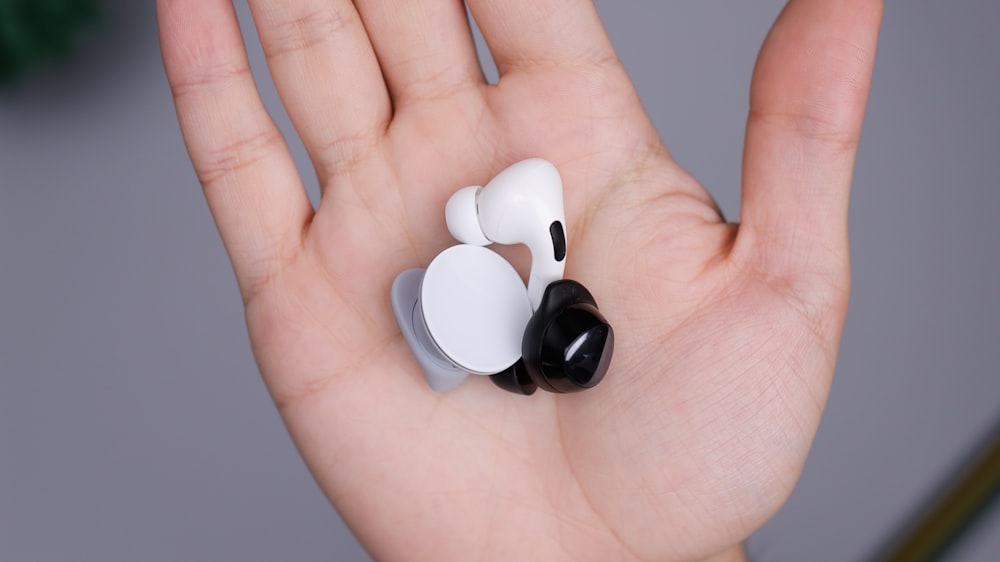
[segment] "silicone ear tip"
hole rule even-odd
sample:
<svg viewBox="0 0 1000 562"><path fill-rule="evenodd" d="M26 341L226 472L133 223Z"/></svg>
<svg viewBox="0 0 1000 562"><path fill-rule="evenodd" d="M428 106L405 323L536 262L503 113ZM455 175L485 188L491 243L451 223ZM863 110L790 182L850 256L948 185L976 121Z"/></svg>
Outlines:
<svg viewBox="0 0 1000 562"><path fill-rule="evenodd" d="M537 390L537 385L533 382L524 365L523 360L518 360L514 365L499 373L490 376L491 381L500 388L519 395L530 396Z"/></svg>
<svg viewBox="0 0 1000 562"><path fill-rule="evenodd" d="M469 186L459 190L450 197L446 205L446 223L449 231L456 240L462 243L480 246L488 246L491 242L484 234L479 221L476 198L481 186Z"/></svg>

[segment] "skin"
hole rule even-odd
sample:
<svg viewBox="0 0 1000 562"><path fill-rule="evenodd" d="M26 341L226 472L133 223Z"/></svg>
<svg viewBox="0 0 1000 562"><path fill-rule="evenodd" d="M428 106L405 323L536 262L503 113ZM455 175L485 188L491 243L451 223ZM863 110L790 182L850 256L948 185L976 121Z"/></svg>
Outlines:
<svg viewBox="0 0 1000 562"><path fill-rule="evenodd" d="M187 147L236 273L256 361L290 433L320 487L374 558L389 560L659 560L742 559L739 544L774 514L792 491L810 447L830 388L849 293L848 196L876 47L882 4L879 0L791 0L764 42L753 77L743 168L740 224L725 223L710 195L673 161L651 125L588 0L468 0L501 73L497 85L484 82L461 1L249 0L277 91L314 163L323 198L314 212L287 147L257 95L232 5L228 0L159 0L158 8L164 60ZM503 392L478 376L445 395L428 389L389 309L389 287L398 271L424 265L452 242L443 223L443 203L460 186L484 183L508 164L535 155L552 161L563 174L569 245L567 276L588 286L616 331L616 357L604 382L594 390L571 395L537 394L529 399ZM524 251L510 256L524 269Z"/></svg>

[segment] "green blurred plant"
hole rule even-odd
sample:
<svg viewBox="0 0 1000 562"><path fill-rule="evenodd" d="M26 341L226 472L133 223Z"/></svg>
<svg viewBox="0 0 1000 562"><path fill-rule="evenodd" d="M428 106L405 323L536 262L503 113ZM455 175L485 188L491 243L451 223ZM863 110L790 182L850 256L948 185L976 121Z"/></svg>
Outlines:
<svg viewBox="0 0 1000 562"><path fill-rule="evenodd" d="M76 43L76 38L80 30L96 19L98 12L96 0L0 0L0 82L11 82L39 63L52 58L69 54Z"/></svg>

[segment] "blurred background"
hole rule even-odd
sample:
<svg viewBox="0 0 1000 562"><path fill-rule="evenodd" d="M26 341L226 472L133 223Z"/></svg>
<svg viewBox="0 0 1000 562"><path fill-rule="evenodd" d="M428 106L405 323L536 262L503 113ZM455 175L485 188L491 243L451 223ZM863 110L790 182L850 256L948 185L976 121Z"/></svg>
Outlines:
<svg viewBox="0 0 1000 562"><path fill-rule="evenodd" d="M44 32L74 38L49 54L17 50L21 64L0 91L0 561L52 561L369 560L311 480L271 405L250 354L234 279L184 150L159 57L153 2L95 0L96 17L68 16L64 26ZM853 295L831 399L801 481L785 508L749 540L749 554L756 561L849 561L874 559L931 500L1000 421L1000 242L994 221L1000 217L1000 4L990 0L889 0L852 198ZM715 194L728 217L738 217L741 149L749 80L756 52L782 2L674 1L597 2L610 34L669 150ZM1000 561L1000 506L993 505L946 553L946 561ZM309 165L270 84L245 5L238 3L263 95L286 133L303 170ZM0 1L0 49L9 46L11 16Z"/></svg>

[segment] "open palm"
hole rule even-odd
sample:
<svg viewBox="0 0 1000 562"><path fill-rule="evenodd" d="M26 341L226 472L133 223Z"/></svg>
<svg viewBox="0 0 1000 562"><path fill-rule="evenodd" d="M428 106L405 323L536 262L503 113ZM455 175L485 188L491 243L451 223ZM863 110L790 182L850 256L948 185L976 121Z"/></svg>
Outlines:
<svg viewBox="0 0 1000 562"><path fill-rule="evenodd" d="M725 553L770 517L794 487L826 401L848 297L847 199L882 7L878 0L792 0L769 35L755 73L745 153L741 226L724 222L710 196L664 151L588 0L468 0L482 30L501 74L498 84L487 84L478 65L462 1L249 0L276 86L319 175L323 201L314 213L286 146L257 95L230 0L159 0L163 53L186 142L237 274L256 360L294 440L321 487L373 556L389 559L699 559ZM563 175L569 246L567 276L588 285L616 332L616 358L599 388L572 395L511 396L478 376L445 395L429 390L391 315L389 288L398 271L423 265L452 242L444 226L443 205L455 188L487 182L497 171L527 156L550 159Z"/></svg>

